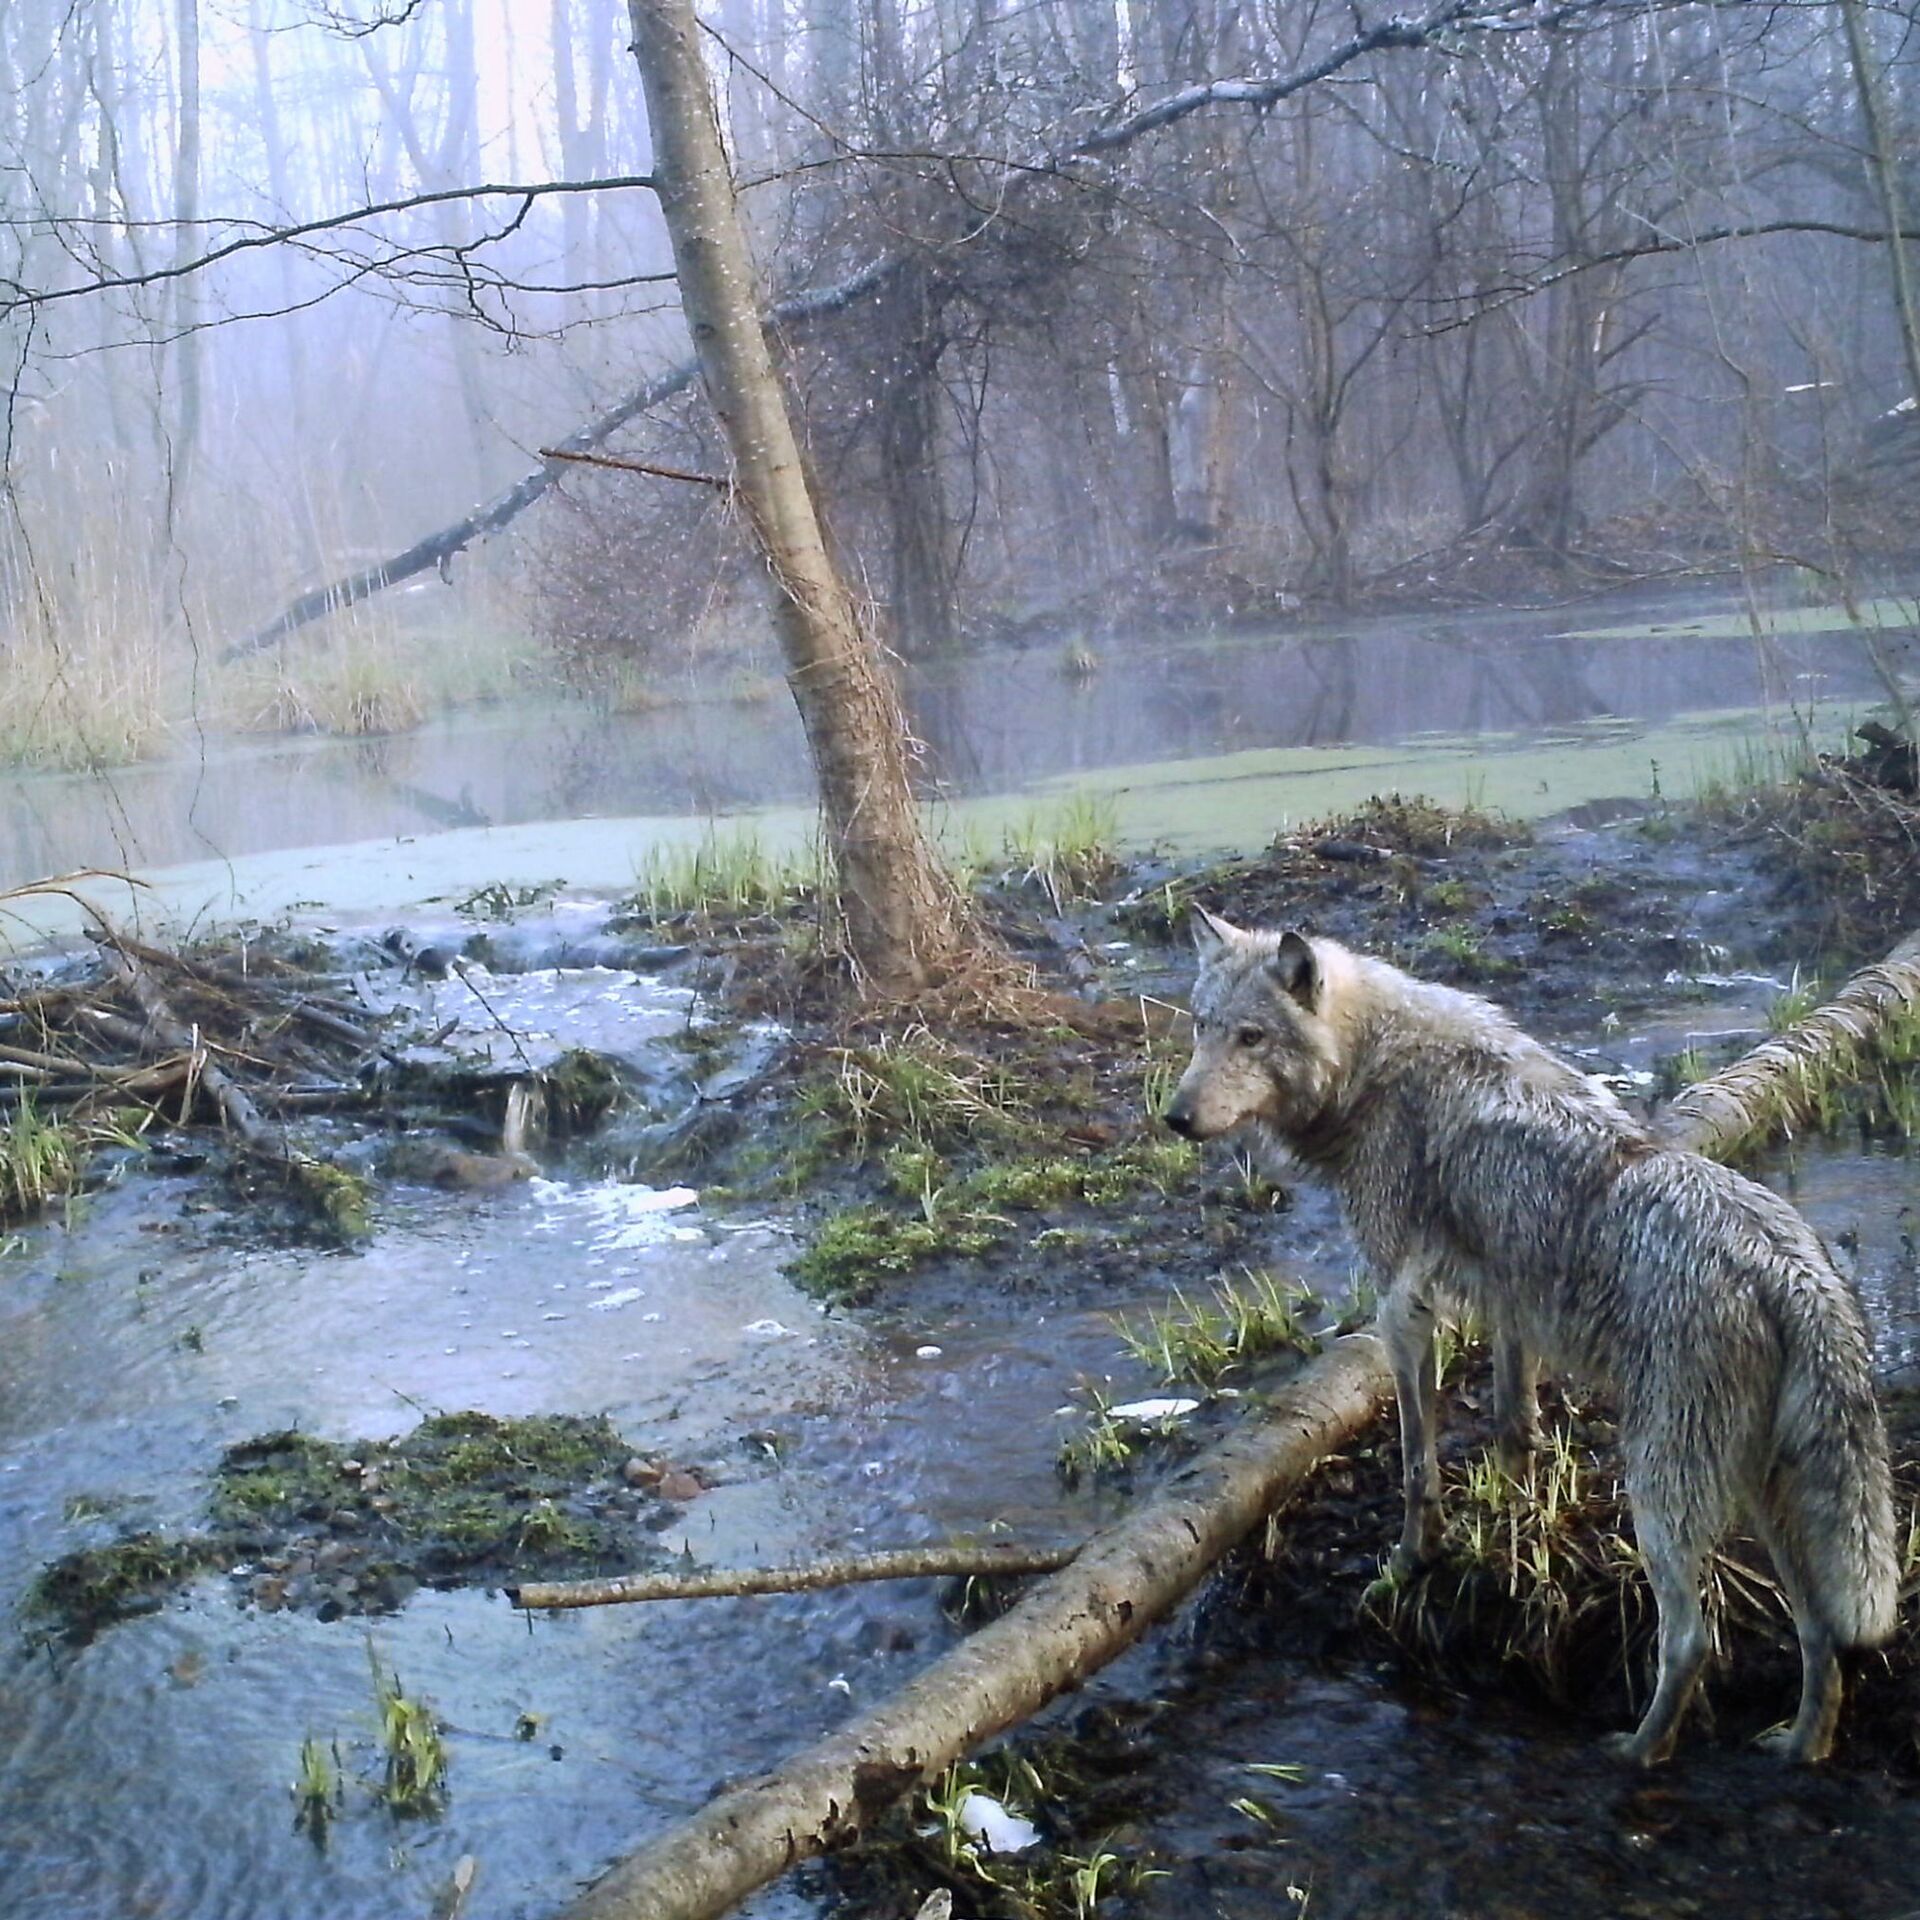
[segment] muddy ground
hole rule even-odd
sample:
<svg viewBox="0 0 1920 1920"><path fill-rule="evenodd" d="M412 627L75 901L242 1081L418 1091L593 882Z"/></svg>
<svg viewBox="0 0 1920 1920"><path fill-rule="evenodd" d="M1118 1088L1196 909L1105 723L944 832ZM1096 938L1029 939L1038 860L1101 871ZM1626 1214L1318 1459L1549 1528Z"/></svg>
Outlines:
<svg viewBox="0 0 1920 1920"><path fill-rule="evenodd" d="M577 938L514 923L433 931L434 942L491 965L623 965L704 990L715 1013L676 1035L671 1068L603 1080L569 1152L627 1179L697 1182L709 1207L798 1213L792 1275L836 1313L938 1327L989 1288L1043 1327L1148 1274L1203 1310L1221 1276L1308 1272L1322 1297L1288 1291L1247 1350L1208 1360L1207 1404L1176 1434L1107 1419L1096 1380L1061 1434L1091 1517L1228 1421L1347 1313L1345 1239L1323 1194L1167 1136L1149 1111L1185 1058L1186 906L1196 900L1245 924L1303 924L1491 997L1642 1102L1750 1043L1771 1002L1878 953L1887 928L1920 918L1920 893L1847 808L1748 800L1521 826L1392 799L1286 839L1261 858L1195 871L1088 850L1078 862L988 880L982 910L1035 980L962 1022L949 1006L849 1017L824 990L812 901L796 896L748 919L629 910ZM1215 1582L1180 1627L980 1764L978 1779L1032 1809L1053 1842L1036 1869L963 1859L924 1806L902 1813L887 1839L808 1882L830 1904L879 1915L946 1883L962 1914L1129 1912L1315 1913L1746 1913L1764 1862L1719 1858L1773 1834L1811 1891L1792 1913L1882 1913L1917 1802L1911 1669L1902 1653L1870 1672L1833 1774L1788 1786L1741 1743L1785 1708L1793 1672L1780 1615L1756 1581L1730 1573L1732 1672L1713 1682L1714 1725L1690 1729L1687 1767L1651 1785L1599 1770L1591 1736L1627 1717L1644 1684L1646 1610L1610 1477L1605 1405L1553 1403L1586 1489L1551 1585L1519 1586L1510 1563L1456 1564L1397 1599L1375 1591L1399 1485L1390 1433L1323 1468L1313 1490ZM77 1553L42 1577L38 1629L81 1637L217 1568L243 1606L334 1614L391 1611L416 1590L647 1565L654 1531L715 1477L710 1464L636 1452L603 1421L500 1422L448 1409L408 1433L328 1446L296 1433L257 1435L216 1463L202 1525ZM307 1139L372 1184L463 1180L462 1154L513 1180L498 1138L504 1084L533 1065L507 1048L449 1072L417 1056L402 1074L404 1133L374 1097L313 1119ZM1469 1356L1456 1375L1446 1457L1463 1507L1484 1392ZM1889 1143L1899 1116L1869 1096L1835 1117L1848 1138ZM1314 1731L1313 1753L1267 1750L1293 1699ZM1516 1748L1539 1756L1539 1804L1511 1805ZM305 954L303 964L349 972L373 963L366 943ZM1343 1782L1362 1753L1384 1788L1360 1809ZM894 1630L910 1648L926 1629L905 1600ZM1896 1401L1903 1461L1920 1427ZM1871 896L1841 884L1865 863L1877 876Z"/></svg>

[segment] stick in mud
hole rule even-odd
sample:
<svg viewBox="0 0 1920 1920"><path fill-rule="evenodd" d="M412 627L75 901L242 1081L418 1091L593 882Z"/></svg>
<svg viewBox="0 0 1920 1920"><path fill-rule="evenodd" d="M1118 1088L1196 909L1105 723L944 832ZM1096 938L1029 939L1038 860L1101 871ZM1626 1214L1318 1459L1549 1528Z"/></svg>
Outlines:
<svg viewBox="0 0 1920 1920"><path fill-rule="evenodd" d="M511 1605L531 1610L561 1610L648 1601L800 1592L872 1581L949 1577L974 1577L1054 1572L1070 1563L1081 1548L998 1544L979 1546L942 1546L884 1551L819 1561L800 1566L632 1575L590 1581L534 1583L504 1589Z"/></svg>
<svg viewBox="0 0 1920 1920"><path fill-rule="evenodd" d="M851 1841L887 1805L979 1744L1018 1723L1114 1657L1197 1586L1217 1562L1320 1462L1376 1422L1390 1400L1393 1383L1378 1339L1364 1333L1340 1340L1273 1397L1265 1413L1177 1472L1129 1515L1090 1539L1069 1567L1035 1587L1006 1615L969 1638L885 1702L771 1771L728 1789L697 1814L623 1858L563 1909L557 1920L717 1920L753 1890L808 1857ZM1784 1049L1771 1042L1694 1089L1663 1131L1668 1142L1705 1153L1725 1152L1773 1122L1780 1088L1812 1064L1857 1059L1888 1020L1920 1001L1920 935L1914 935L1878 965L1861 970L1827 1005L1845 1010L1837 1024L1816 1011L1792 1031L1806 1035L1803 1045Z"/></svg>

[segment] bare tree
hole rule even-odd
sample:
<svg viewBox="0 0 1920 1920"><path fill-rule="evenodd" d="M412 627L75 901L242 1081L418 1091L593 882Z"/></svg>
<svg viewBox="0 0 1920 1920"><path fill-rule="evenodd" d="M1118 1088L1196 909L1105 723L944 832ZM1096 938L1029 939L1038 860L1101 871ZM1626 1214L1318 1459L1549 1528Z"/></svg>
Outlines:
<svg viewBox="0 0 1920 1920"><path fill-rule="evenodd" d="M656 188L673 243L682 307L712 405L731 449L739 498L767 564L790 681L814 758L850 957L858 970L886 992L916 989L948 976L967 957L972 931L956 887L921 826L911 785L907 734L894 687L851 591L827 547L760 315L757 275L750 259L690 0L631 0L631 19L654 139Z"/></svg>

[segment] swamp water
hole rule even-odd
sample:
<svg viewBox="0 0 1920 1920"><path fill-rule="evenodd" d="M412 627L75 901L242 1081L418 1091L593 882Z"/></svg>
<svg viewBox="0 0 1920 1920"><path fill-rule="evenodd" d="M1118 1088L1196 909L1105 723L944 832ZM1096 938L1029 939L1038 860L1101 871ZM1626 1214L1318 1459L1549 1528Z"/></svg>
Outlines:
<svg viewBox="0 0 1920 1920"><path fill-rule="evenodd" d="M1338 628L1124 634L1099 642L1094 672L1069 676L1060 645L995 649L906 669L907 704L925 747L924 784L942 832L992 846L1002 829L1072 792L1110 801L1123 840L1194 853L1256 848L1286 821L1318 817L1393 788L1533 816L1660 787L1677 796L1777 745L1797 713L1829 738L1879 694L1862 631L1840 608L1766 611L1757 637L1742 604L1722 589L1614 596L1566 609L1368 617ZM510 878L612 890L631 885L639 849L694 838L717 815L750 817L771 846L799 844L812 830L805 748L789 698L771 681L760 699L703 699L630 716L535 701L446 715L400 737L268 739L197 732L172 759L95 774L17 773L0 778L0 885L87 867L156 870L157 891L118 903L123 918L161 905L177 917L270 918L303 904L373 912ZM1887 600L1860 610L1892 666L1912 671L1911 605ZM36 910L33 925L70 931L74 919Z"/></svg>
<svg viewBox="0 0 1920 1920"><path fill-rule="evenodd" d="M240 1605L241 1584L214 1577L74 1651L17 1632L27 1581L45 1560L129 1525L192 1525L222 1447L287 1424L340 1440L402 1431L432 1407L514 1414L604 1410L638 1451L697 1465L714 1480L657 1538L703 1564L755 1564L1009 1528L1026 1537L1074 1538L1117 1510L1119 1495L1059 1484L1060 1411L1083 1378L1109 1376L1116 1398L1153 1385L1120 1357L1107 1311L1160 1304L1155 1274L1098 1300L1063 1275L1061 1306L950 1280L867 1316L825 1316L780 1274L795 1244L782 1217L708 1212L694 1193L615 1183L559 1156L542 1179L483 1196L389 1187L369 1245L331 1255L254 1243L189 1179L133 1173L0 1254L0 1609L17 1627L0 1667L0 1880L8 1919L346 1920L434 1913L463 1855L478 1867L467 1913L535 1920L615 1852L695 1808L722 1777L762 1766L881 1698L955 1638L929 1584L524 1618L495 1593L421 1591L396 1615L331 1620ZM1439 1915L1749 1914L1764 1870L1799 1876L1786 1912L1867 1917L1909 1910L1880 1898L1911 1866L1912 1804L1854 1779L1808 1780L1693 1736L1675 1770L1645 1782L1603 1768L1584 1729L1504 1703L1438 1696L1390 1673L1261 1655L1197 1666L1179 1625L1130 1652L1076 1702L1163 1699L1134 1834L1170 1871L1130 1898L1135 1914ZM1775 1172L1860 1270L1893 1380L1920 1376L1911 1161L1820 1147ZM645 1068L700 1008L688 992L597 969L490 976L484 1001L532 1050L591 1043ZM396 1819L377 1804L370 1651L447 1725L450 1792L439 1816ZM1337 1294L1350 1256L1326 1206L1306 1195L1275 1227L1275 1264ZM347 1791L323 1848L294 1829L289 1789L307 1737L339 1748ZM1654 1026L1659 1050L1756 1023L1764 986L1752 981ZM1623 1034L1593 1064L1640 1072L1655 1043ZM813 1910L791 1886L761 1895L749 1912L787 1916ZM1257 1830L1231 1804L1253 1790L1271 1810ZM454 982L420 989L473 1019Z"/></svg>

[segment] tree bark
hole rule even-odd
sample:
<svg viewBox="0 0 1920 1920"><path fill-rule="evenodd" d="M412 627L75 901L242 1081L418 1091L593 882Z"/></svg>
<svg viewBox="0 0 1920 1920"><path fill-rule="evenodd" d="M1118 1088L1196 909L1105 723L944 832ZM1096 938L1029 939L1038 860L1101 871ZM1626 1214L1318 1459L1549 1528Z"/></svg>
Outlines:
<svg viewBox="0 0 1920 1920"><path fill-rule="evenodd" d="M1041 1583L1002 1619L976 1633L895 1695L779 1768L726 1791L695 1816L629 1855L565 1908L557 1920L711 1920L798 1861L852 1840L886 1804L992 1736L1017 1723L1108 1661L1198 1585L1215 1563L1322 1460L1371 1425L1391 1398L1392 1380L1379 1341L1363 1333L1339 1341L1270 1400L1266 1412L1180 1471L1136 1510L1089 1540L1067 1569ZM1778 1093L1835 1050L1849 1063L1871 1046L1887 1021L1920 1005L1920 934L1914 934L1882 962L1857 972L1828 1004L1675 1102L1659 1129L1667 1143L1713 1154L1753 1139L1757 1116L1778 1109Z"/></svg>
<svg viewBox="0 0 1920 1920"><path fill-rule="evenodd" d="M855 970L884 991L911 991L946 977L962 962L974 937L958 891L922 828L911 785L908 736L896 689L849 588L829 553L759 313L757 289L690 0L631 0L630 11L655 152L654 177L673 248L682 306L711 403L732 451L738 494L771 576L777 629L817 775L828 843L835 859L847 954Z"/></svg>

